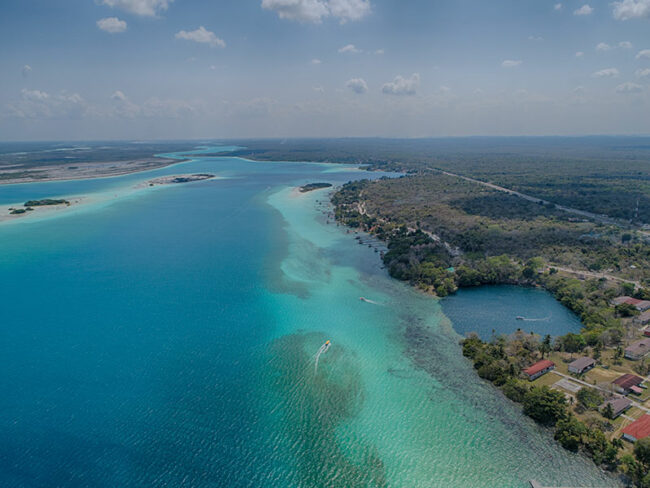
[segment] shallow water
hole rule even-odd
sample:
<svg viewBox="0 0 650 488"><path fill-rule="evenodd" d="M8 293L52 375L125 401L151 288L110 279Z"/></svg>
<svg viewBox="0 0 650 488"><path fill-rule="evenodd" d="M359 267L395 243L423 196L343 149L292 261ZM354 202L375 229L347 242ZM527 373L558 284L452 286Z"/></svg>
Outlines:
<svg viewBox="0 0 650 488"><path fill-rule="evenodd" d="M457 335L437 302L387 277L374 250L357 245L353 235L327 221L323 214L324 190L296 196L291 187L312 181L340 182L373 175L330 165L249 162L241 159L198 157L195 161L138 175L100 180L22 185L0 188L0 200L7 202L91 192L116 192L120 197L54 218L0 226L0 272L3 302L0 311L0 486L346 487L524 487L531 477L545 484L608 486L613 485L587 460L567 453L490 386L479 380L460 352ZM125 190L139 181L164 174L209 171L228 178L129 193ZM314 372L314 355L327 338L333 342ZM378 304L360 301L362 295Z"/></svg>

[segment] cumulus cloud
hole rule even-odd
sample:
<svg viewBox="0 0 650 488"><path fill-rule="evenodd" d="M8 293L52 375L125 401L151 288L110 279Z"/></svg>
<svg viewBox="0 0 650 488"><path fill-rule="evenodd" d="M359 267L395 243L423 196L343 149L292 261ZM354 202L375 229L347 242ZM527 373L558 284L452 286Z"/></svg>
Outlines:
<svg viewBox="0 0 650 488"><path fill-rule="evenodd" d="M544 39L544 38L540 36L536 36L530 35L532 36L528 36L528 40L533 41L543 41Z"/></svg>
<svg viewBox="0 0 650 488"><path fill-rule="evenodd" d="M281 19L293 20L302 22L321 23L325 18L332 17L337 19L342 23L359 20L369 14L371 10L370 0L262 0L262 8L275 11Z"/></svg>
<svg viewBox="0 0 650 488"><path fill-rule="evenodd" d="M584 56L584 52L580 51L579 51L575 53L575 57L579 58Z"/></svg>
<svg viewBox="0 0 650 488"><path fill-rule="evenodd" d="M364 79L360 78L353 78L346 83L346 87L353 91L353 92L358 94L362 94L368 91L368 86Z"/></svg>
<svg viewBox="0 0 650 488"><path fill-rule="evenodd" d="M173 0L101 0L101 4L105 5L123 10L136 15L153 17L162 11L166 11Z"/></svg>
<svg viewBox="0 0 650 488"><path fill-rule="evenodd" d="M627 41L622 41L617 45L621 48L626 49L632 49L633 45L631 42Z"/></svg>
<svg viewBox="0 0 650 488"><path fill-rule="evenodd" d="M563 7L562 3L556 3L553 8L554 8L555 11L559 11L563 9Z"/></svg>
<svg viewBox="0 0 650 488"><path fill-rule="evenodd" d="M218 47L222 48L226 47L225 41L219 38L212 32L207 30L204 26L200 26L198 29L191 31L182 30L175 34L175 38L178 39L187 40L199 43L207 44L213 47Z"/></svg>
<svg viewBox="0 0 650 488"><path fill-rule="evenodd" d="M121 20L116 17L106 17L108 18L103 18L97 21L96 23L99 29L112 34L124 32L127 28L127 24L125 21Z"/></svg>
<svg viewBox="0 0 650 488"><path fill-rule="evenodd" d="M27 65L24 65L21 71L22 73L23 78L27 78L29 74L32 70L31 66Z"/></svg>
<svg viewBox="0 0 650 488"><path fill-rule="evenodd" d="M311 60L311 64L316 65L317 65L321 64L321 60L316 58L315 58Z"/></svg>
<svg viewBox="0 0 650 488"><path fill-rule="evenodd" d="M414 73L408 79L398 75L392 82L385 83L382 88L382 92L385 94L394 95L415 95L420 83L420 76L418 73Z"/></svg>
<svg viewBox="0 0 650 488"><path fill-rule="evenodd" d="M636 56L636 59L650 59L650 49L646 49L638 52Z"/></svg>
<svg viewBox="0 0 650 488"><path fill-rule="evenodd" d="M577 16L587 16L592 14L594 10L590 5L586 4L581 7L577 9L572 13Z"/></svg>
<svg viewBox="0 0 650 488"><path fill-rule="evenodd" d="M123 92L119 90L117 90L111 95L111 99L114 100L119 101L123 101L127 100L127 98Z"/></svg>
<svg viewBox="0 0 650 488"><path fill-rule="evenodd" d="M383 55L385 53L384 49L379 49L375 51L375 54L379 55Z"/></svg>
<svg viewBox="0 0 650 488"><path fill-rule="evenodd" d="M354 44L349 44L345 46L344 46L339 49L338 50L339 53L359 53L362 51L357 48L356 48Z"/></svg>
<svg viewBox="0 0 650 488"><path fill-rule="evenodd" d="M591 76L595 78L611 78L618 77L619 75L619 70L615 68L607 68L594 72Z"/></svg>
<svg viewBox="0 0 650 488"><path fill-rule="evenodd" d="M644 69L640 69L635 72L635 75L639 78L650 78L650 68L646 68Z"/></svg>
<svg viewBox="0 0 650 488"><path fill-rule="evenodd" d="M643 91L643 87L635 83L630 82L626 82L619 85L615 88L616 93L624 94L628 94L639 93Z"/></svg>
<svg viewBox="0 0 650 488"><path fill-rule="evenodd" d="M650 18L650 0L624 0L622 1L613 2L613 17L618 20L624 20L622 21L638 18Z"/></svg>
<svg viewBox="0 0 650 488"><path fill-rule="evenodd" d="M612 48L609 44L602 42L595 47L596 51L600 51L602 52L611 50Z"/></svg>
<svg viewBox="0 0 650 488"><path fill-rule="evenodd" d="M501 66L505 68L509 68L516 67L522 64L522 61L520 60L504 60L501 64Z"/></svg>
<svg viewBox="0 0 650 488"><path fill-rule="evenodd" d="M64 91L57 95L52 95L44 91L38 90L21 89L20 99L12 101L7 105L9 115L14 117L31 119L74 118L79 118L85 113L87 106L82 97L76 93L70 94Z"/></svg>

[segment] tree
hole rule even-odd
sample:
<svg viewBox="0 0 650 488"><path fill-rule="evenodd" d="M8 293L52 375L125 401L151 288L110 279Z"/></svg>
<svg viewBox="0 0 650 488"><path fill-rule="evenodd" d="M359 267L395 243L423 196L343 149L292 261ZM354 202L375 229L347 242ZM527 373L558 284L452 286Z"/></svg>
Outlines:
<svg viewBox="0 0 650 488"><path fill-rule="evenodd" d="M586 426L572 415L571 414L568 418L558 421L556 426L555 437L565 449L575 452L578 450L582 442L582 437L587 431Z"/></svg>
<svg viewBox="0 0 650 488"><path fill-rule="evenodd" d="M602 413L604 417L609 419L613 419L614 415L614 413L612 405L609 403L607 403L602 412Z"/></svg>
<svg viewBox="0 0 650 488"><path fill-rule="evenodd" d="M637 460L641 463L647 468L650 467L650 437L646 437L637 441L634 447L634 453Z"/></svg>
<svg viewBox="0 0 650 488"><path fill-rule="evenodd" d="M566 399L563 393L556 390L552 390L547 386L534 387L524 395L523 408L524 413L532 418L539 423L546 425L553 425L559 420L566 418L567 412Z"/></svg>
<svg viewBox="0 0 650 488"><path fill-rule="evenodd" d="M603 401L602 396L596 391L592 389L587 387L583 387L577 392L576 396L581 405L588 409L596 409Z"/></svg>
<svg viewBox="0 0 650 488"><path fill-rule="evenodd" d="M560 343L563 351L571 353L573 356L573 353L581 351L586 345L584 338L579 334L569 333L562 337Z"/></svg>
<svg viewBox="0 0 650 488"><path fill-rule="evenodd" d="M539 349L542 354L542 358L544 358L545 354L546 354L550 353L551 349L551 336L547 334L539 348Z"/></svg>

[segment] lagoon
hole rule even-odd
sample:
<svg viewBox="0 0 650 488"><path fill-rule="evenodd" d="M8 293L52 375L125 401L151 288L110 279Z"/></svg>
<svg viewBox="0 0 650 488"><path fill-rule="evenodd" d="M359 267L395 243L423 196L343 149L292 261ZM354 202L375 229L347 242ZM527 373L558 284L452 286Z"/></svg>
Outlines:
<svg viewBox="0 0 650 488"><path fill-rule="evenodd" d="M298 163L257 163L235 158L205 156L205 151L186 163L138 175L87 181L41 183L0 187L0 202L103 193L117 195L60 216L0 225L0 279L3 301L0 310L0 485L10 487L53 486L279 487L525 487L530 478L547 485L612 486L616 484L587 459L567 452L494 388L480 380L461 353L457 334L439 302L387 277L377 253L356 243L353 234L327 220L327 189L301 194L294 187L315 181L339 184L354 178L379 176L337 165ZM131 186L149 178L181 172L211 172L222 178L131 192ZM326 339L333 343L314 371L314 356Z"/></svg>

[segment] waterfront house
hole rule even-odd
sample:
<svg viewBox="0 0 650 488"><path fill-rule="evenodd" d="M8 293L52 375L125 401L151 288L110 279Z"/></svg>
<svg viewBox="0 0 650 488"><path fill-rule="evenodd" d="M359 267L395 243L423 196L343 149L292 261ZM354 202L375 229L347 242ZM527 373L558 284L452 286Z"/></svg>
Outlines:
<svg viewBox="0 0 650 488"><path fill-rule="evenodd" d="M629 345L625 350L625 358L633 360L638 360L644 358L650 351L650 337L646 337L638 341Z"/></svg>
<svg viewBox="0 0 650 488"><path fill-rule="evenodd" d="M612 382L615 391L619 393L627 395L631 392L637 392L639 385L645 380L638 376L631 374L624 374Z"/></svg>
<svg viewBox="0 0 650 488"><path fill-rule="evenodd" d="M650 436L650 415L644 415L624 428L622 431L622 437L626 440L631 442L635 442L646 437Z"/></svg>
<svg viewBox="0 0 650 488"><path fill-rule="evenodd" d="M629 409L632 405L631 400L623 397L618 397L605 401L599 408L601 413L603 413L608 404L612 409L612 418L615 419L625 411Z"/></svg>
<svg viewBox="0 0 650 488"><path fill-rule="evenodd" d="M642 300L627 296L621 296L612 300L612 304L616 306L618 305L625 304L632 305L638 310L642 312L650 310L650 300Z"/></svg>
<svg viewBox="0 0 650 488"><path fill-rule="evenodd" d="M570 373L581 374L591 369L596 366L596 362L593 358L587 357L580 357L568 365L568 370Z"/></svg>
<svg viewBox="0 0 650 488"><path fill-rule="evenodd" d="M534 380L539 377L554 369L556 365L551 361L547 359L543 359L527 368L523 371L528 377L530 381Z"/></svg>

